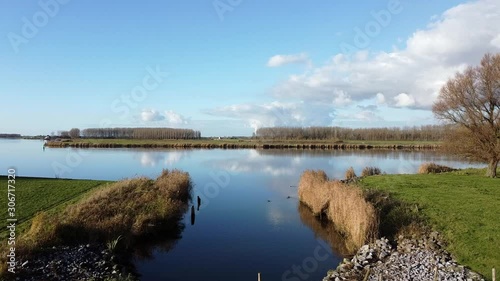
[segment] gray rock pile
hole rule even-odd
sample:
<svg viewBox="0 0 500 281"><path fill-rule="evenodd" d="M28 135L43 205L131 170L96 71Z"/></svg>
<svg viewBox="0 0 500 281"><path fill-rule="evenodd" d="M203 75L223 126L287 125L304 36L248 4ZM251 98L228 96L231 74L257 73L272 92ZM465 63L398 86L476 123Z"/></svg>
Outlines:
<svg viewBox="0 0 500 281"><path fill-rule="evenodd" d="M112 280L128 276L124 267L118 263L118 258L114 255L103 245L88 245L51 247L33 255L27 260L21 260L17 268L17 272L13 280L41 281L42 280Z"/></svg>
<svg viewBox="0 0 500 281"><path fill-rule="evenodd" d="M379 239L372 243L362 246L351 260L346 259L338 266L336 270L330 271L323 281L358 280L369 280L373 281L384 280L414 280L431 281L438 280L442 281L447 280L452 280L475 281L484 280L480 275L458 264L453 259L449 253L444 250L436 232L432 232L428 237L417 239L411 239L400 237L397 242L397 246L395 249L386 238Z"/></svg>

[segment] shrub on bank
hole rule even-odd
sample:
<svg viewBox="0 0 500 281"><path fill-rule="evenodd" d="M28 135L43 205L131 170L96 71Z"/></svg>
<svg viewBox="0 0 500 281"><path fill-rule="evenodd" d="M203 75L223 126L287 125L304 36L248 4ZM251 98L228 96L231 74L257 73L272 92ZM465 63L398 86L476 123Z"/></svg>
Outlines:
<svg viewBox="0 0 500 281"><path fill-rule="evenodd" d="M365 167L362 172L362 177L377 175L381 174L381 170L377 167Z"/></svg>
<svg viewBox="0 0 500 281"><path fill-rule="evenodd" d="M418 171L419 174L431 174L449 172L456 170L454 169L446 166L440 165L433 163L424 163L420 165Z"/></svg>

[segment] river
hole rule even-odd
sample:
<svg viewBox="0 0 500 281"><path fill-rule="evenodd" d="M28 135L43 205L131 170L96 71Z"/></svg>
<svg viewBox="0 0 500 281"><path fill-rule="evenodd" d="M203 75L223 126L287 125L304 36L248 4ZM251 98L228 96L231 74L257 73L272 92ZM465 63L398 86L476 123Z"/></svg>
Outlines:
<svg viewBox="0 0 500 281"><path fill-rule="evenodd" d="M357 174L366 166L377 166L385 173L415 173L421 163L430 161L458 168L468 167L473 165L432 151L316 150L261 150L243 149L239 150L207 149L188 150L170 149L99 149L43 148L43 141L0 139L0 174L6 174L9 167L16 168L18 176L116 180L138 176L156 177L164 169L180 169L190 173L194 186L194 198L200 196L202 203L193 221L189 215L183 220L184 228L181 239L155 242L151 250L137 256L135 264L143 280L256 280L258 271L262 273L262 280L321 280L329 269L334 268L342 258L342 243L332 231L331 226L320 223L298 204L297 186L300 175L305 169L322 169L332 178L342 178L346 170L352 166Z"/></svg>

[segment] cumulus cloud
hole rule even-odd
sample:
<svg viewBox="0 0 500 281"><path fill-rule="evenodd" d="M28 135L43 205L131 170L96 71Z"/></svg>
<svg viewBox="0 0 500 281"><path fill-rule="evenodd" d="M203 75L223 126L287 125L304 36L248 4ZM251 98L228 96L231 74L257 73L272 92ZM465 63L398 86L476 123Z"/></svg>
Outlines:
<svg viewBox="0 0 500 281"><path fill-rule="evenodd" d="M399 107L409 107L415 105L415 100L412 96L405 93L401 93L394 97L395 104L394 105L394 106Z"/></svg>
<svg viewBox="0 0 500 281"><path fill-rule="evenodd" d="M406 41L406 47L389 52L369 53L362 51L351 56L344 54L336 54L322 66L308 70L301 74L291 75L286 81L275 86L273 90L274 97L278 99L293 99L330 103L341 100L354 102L371 99L375 96L378 104L386 104L393 107L403 107L429 109L437 96L442 85L458 71L462 70L468 65L477 65L484 54L488 52L500 52L500 3L496 0L480 0L458 5L435 17L424 29L414 32ZM286 59L276 58L273 64L278 65Z"/></svg>
<svg viewBox="0 0 500 281"><path fill-rule="evenodd" d="M146 109L141 112L141 120L145 122L151 122L164 120L165 118L161 113L155 110L150 110Z"/></svg>
<svg viewBox="0 0 500 281"><path fill-rule="evenodd" d="M376 100L377 104L381 105L386 103L385 98L385 96L381 93L377 93L376 96Z"/></svg>
<svg viewBox="0 0 500 281"><path fill-rule="evenodd" d="M320 104L314 104L299 102L281 102L275 101L270 103L258 104L239 104L221 107L204 112L211 115L246 120L248 126L255 130L261 127L276 126L326 126L331 125L334 117L334 110L332 105Z"/></svg>
<svg viewBox="0 0 500 281"><path fill-rule="evenodd" d="M299 53L301 54L283 55L276 55L272 57L268 60L267 65L269 67L278 67L289 64L308 64L310 61L308 55L304 53Z"/></svg>
<svg viewBox="0 0 500 281"><path fill-rule="evenodd" d="M189 119L184 117L182 115L171 110L167 110L163 112L160 112L156 110L152 109L143 109L140 115L142 121L145 122L153 122L164 121L169 124L172 125L180 125L187 124L189 123Z"/></svg>
<svg viewBox="0 0 500 281"><path fill-rule="evenodd" d="M168 110L164 112L165 119L166 119L168 123L172 124L176 124L178 125L183 124L187 124L188 122L188 120L186 118L179 114L171 110Z"/></svg>

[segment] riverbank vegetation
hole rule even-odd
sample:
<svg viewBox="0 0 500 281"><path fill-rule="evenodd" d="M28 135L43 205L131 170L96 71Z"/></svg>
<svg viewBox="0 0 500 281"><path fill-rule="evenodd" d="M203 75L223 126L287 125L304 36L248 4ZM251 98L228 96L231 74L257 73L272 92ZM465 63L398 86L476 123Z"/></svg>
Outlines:
<svg viewBox="0 0 500 281"><path fill-rule="evenodd" d="M89 128L81 131L81 136L86 138L129 139L197 139L201 138L201 132L190 129L172 128ZM71 136L71 129L67 134ZM78 130L75 127L72 131Z"/></svg>
<svg viewBox="0 0 500 281"><path fill-rule="evenodd" d="M268 140L245 138L210 139L176 140L123 139L64 139L60 141L48 141L45 146L58 148L63 147L96 148L167 148L190 149L212 149L216 148L225 149L330 149L436 149L440 147L440 142L408 141L349 141L327 140Z"/></svg>
<svg viewBox="0 0 500 281"><path fill-rule="evenodd" d="M329 181L323 171L307 171L302 175L299 188L299 199L308 205L315 214L325 213L334 223L336 228L344 232L344 236L349 238L359 234L357 223L362 226L369 225L368 221L377 222L377 229L365 228L365 243L369 240L373 232L394 240L398 235L413 236L432 230L440 231L447 244L447 249L461 263L468 266L487 277L491 278L491 268L500 265L500 254L497 250L500 243L500 222L497 217L500 212L500 184L499 179L484 177L485 169L468 169L449 172L408 175L380 175L363 177L357 180L355 184L346 185L339 182ZM334 218L328 210L335 201L340 201L344 210L335 209L337 213L351 212L347 218ZM347 191L355 196L345 197ZM372 206L375 212L375 219L373 213L368 205ZM366 216L364 219L358 218L360 214ZM362 241L363 236L359 236L357 241Z"/></svg>
<svg viewBox="0 0 500 281"><path fill-rule="evenodd" d="M163 236L168 236L170 232L178 236L179 228L178 221L187 209L187 205L191 192L191 181L188 174L177 170L171 171L166 170L155 180L141 177L112 183L107 183L96 188L101 182L94 182L94 189L81 196L75 192L73 198L79 199L67 201L64 205L53 202L47 206L54 206L38 213L33 217L29 226L19 236L16 242L16 256L28 256L46 247L58 245L72 245L82 243L104 243L120 238L129 250L144 237L155 238L161 229ZM67 186L70 182L63 180L55 180L59 185L57 191L72 190L71 186ZM28 206L35 202L35 199L28 199L22 204ZM56 201L55 196L49 196L46 201ZM18 186L24 188L23 182L19 179ZM6 249L6 244L2 242L2 249ZM26 220L31 216L25 215ZM1 265L5 265L4 259ZM52 187L43 186L47 189Z"/></svg>
<svg viewBox="0 0 500 281"><path fill-rule="evenodd" d="M426 126L403 127L405 128L394 127L390 128L386 127L378 128L355 128L333 127L265 127L257 129L254 137L269 140L339 140L364 141L426 141L437 142L443 139L447 130L447 126L433 125L424 125Z"/></svg>

